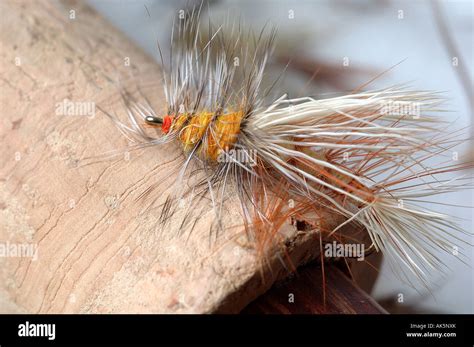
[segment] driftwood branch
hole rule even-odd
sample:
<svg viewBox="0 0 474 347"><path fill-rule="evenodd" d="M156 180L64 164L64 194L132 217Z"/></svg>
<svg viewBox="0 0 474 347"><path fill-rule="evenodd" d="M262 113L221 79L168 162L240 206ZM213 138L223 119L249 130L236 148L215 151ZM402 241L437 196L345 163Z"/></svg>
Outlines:
<svg viewBox="0 0 474 347"><path fill-rule="evenodd" d="M158 68L155 62L82 2L44 1L0 1L2 17L0 32L0 103L1 107L0 226L0 312L64 313L69 312L237 312L288 273L276 254L265 266L257 261L254 251L240 237L242 229L234 228L210 245L208 232L213 219L211 213L203 214L192 234L185 237L176 236L177 223L168 230L158 230L156 210L144 208L137 198L153 184L159 204L169 194L174 178L170 174L180 163L180 149L176 146L147 148L84 166L81 159L127 147L127 142L110 120L99 111L98 106L113 112L124 112L117 86L144 90L158 109L163 107ZM297 231L290 223L284 227L285 249L296 266L316 257L319 244L317 233ZM238 212L228 215L239 225Z"/></svg>

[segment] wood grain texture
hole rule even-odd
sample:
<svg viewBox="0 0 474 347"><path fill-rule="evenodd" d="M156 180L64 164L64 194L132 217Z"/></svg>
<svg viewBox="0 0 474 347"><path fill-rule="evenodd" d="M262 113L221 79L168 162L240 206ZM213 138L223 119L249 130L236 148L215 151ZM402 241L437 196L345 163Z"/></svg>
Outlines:
<svg viewBox="0 0 474 347"><path fill-rule="evenodd" d="M334 264L326 265L324 270L325 276L323 281L323 273L320 264L311 264L300 269L297 274L277 284L265 294L249 304L241 313L248 314L260 314L265 313L278 314L383 314L388 313L366 293L359 288L355 282L350 279ZM324 301L323 282L326 290L326 301Z"/></svg>
<svg viewBox="0 0 474 347"><path fill-rule="evenodd" d="M278 251L263 268L239 228L232 228L215 242L209 243L209 229L213 218L210 210L200 215L194 234L178 236L179 223L173 223L165 230L157 230L157 210L145 208L138 198L151 185L156 185L155 193L158 206L169 193L182 157L180 149L174 145L131 152L121 157L84 166L82 159L127 146L127 142L110 120L97 110L93 116L58 114L58 104L66 99L81 104L91 102L111 112L124 113L118 93L118 84L133 91L139 86L159 110L164 106L156 63L82 2L2 0L0 4L0 103L2 112L0 135L0 245L7 246L32 245L37 251L37 257L0 256L0 312L64 313L125 312L149 313L168 312L237 312L270 287L276 280L289 274L278 258ZM296 266L316 257L319 242L316 232L299 232L288 223L283 229L285 250ZM241 225L238 213L230 201L227 213L229 226ZM70 19L72 9L76 18Z"/></svg>

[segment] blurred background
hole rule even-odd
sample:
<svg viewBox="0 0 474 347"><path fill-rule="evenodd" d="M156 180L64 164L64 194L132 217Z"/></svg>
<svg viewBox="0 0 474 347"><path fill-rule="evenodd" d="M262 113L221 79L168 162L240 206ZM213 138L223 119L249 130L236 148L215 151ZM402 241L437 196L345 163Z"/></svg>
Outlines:
<svg viewBox="0 0 474 347"><path fill-rule="evenodd" d="M450 111L439 115L456 124L456 128L469 127L473 119L473 42L474 2L469 0L456 1L344 0L322 0L304 1L274 0L254 1L213 0L204 3L204 13L209 12L215 25L224 18L241 18L247 27L259 31L266 23L278 27L276 47L268 72L276 78L284 72L282 82L277 85L275 97L288 92L291 98L302 94L325 97L348 92L368 82L381 73L386 72L363 89L382 88L398 84L406 84L415 89L442 91L448 100L444 108ZM473 246L464 250L467 256L467 265L450 255L441 255L452 271L446 275L435 277L429 290L419 288L415 290L398 279L384 262L377 280L370 294L390 312L451 313L474 313L473 260ZM158 61L157 41L165 52L169 47L172 24L179 10L199 5L201 1L133 0L110 1L104 0L88 0L91 5ZM461 218L460 223L471 235L464 238L473 245L473 209L443 206L441 211ZM445 203L473 206L474 193L468 190L439 198ZM461 159L474 155L472 141L458 151Z"/></svg>

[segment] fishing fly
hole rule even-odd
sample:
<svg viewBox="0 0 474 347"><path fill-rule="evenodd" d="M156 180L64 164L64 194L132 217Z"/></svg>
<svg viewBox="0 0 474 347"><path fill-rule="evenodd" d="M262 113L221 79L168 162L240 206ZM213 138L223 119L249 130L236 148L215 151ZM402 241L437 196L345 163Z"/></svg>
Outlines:
<svg viewBox="0 0 474 347"><path fill-rule="evenodd" d="M453 240L464 232L449 215L420 206L425 198L469 188L471 176L461 174L454 178L448 175L471 167L472 163L452 160L452 149L461 143L461 131L446 132L446 125L436 115L442 108L443 96L435 92L411 90L403 86L395 86L380 90L364 91L359 90L338 97L326 98L305 97L291 98L284 94L271 100L269 88L264 88L262 81L273 49L276 30L264 28L259 34L246 30L237 22L216 26L209 24L205 38L200 27L200 7L187 13L186 20L178 20L173 29L169 60L159 51L162 64L168 67L163 73L163 84L167 110L162 115L145 102L139 102L124 91L123 96L129 118L127 125L108 113L125 136L135 143L130 148L157 146L176 141L181 146L184 160L177 176L173 193L162 206L160 222L165 224L178 208L178 202L188 195L193 196L193 206L199 205L205 196L212 204L216 229L224 233L223 204L230 194L238 198L243 228L260 249L278 240L279 228L290 219L304 225L306 229L318 230L325 240L341 240L340 232L348 223L361 227L370 239L370 248L385 255L396 266L413 274L425 283L430 272L440 270L444 265L435 252L441 250L452 253ZM156 135L152 136L145 130L155 127ZM181 228L193 228L184 220ZM195 210L188 206L188 216ZM435 165L431 164L434 159L440 159Z"/></svg>

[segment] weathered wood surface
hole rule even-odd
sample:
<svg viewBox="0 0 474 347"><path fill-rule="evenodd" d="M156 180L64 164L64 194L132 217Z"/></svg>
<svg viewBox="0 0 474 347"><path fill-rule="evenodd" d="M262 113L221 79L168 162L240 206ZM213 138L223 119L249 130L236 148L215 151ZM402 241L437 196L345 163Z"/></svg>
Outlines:
<svg viewBox="0 0 474 347"><path fill-rule="evenodd" d="M241 313L248 314L276 313L285 314L386 314L387 312L372 298L368 294L358 287L356 283L350 279L334 264L325 265L324 276L320 264L311 264L300 269L296 274L277 284L266 293L249 304Z"/></svg>
<svg viewBox="0 0 474 347"><path fill-rule="evenodd" d="M276 279L286 276L287 272L276 257L269 260L270 267L260 268L254 253L242 236L242 228L233 228L216 242L209 243L209 227L212 221L212 213L202 214L193 234L177 237L176 224L168 230L157 230L157 210L146 210L137 198L152 184L159 184L155 193L161 202L170 191L174 178L171 173L181 164L179 147L150 148L114 159L82 167L80 159L127 146L127 142L110 120L97 110L95 116L63 115L56 109L65 99L82 104L92 102L110 111L119 112L124 108L119 102L117 82L133 90L137 85L145 89L157 108L163 107L160 87L148 81L158 81L159 70L155 62L82 2L2 0L0 4L0 108L2 112L0 135L0 245L11 247L30 244L37 249L37 258L9 256L0 257L0 312L68 313L81 312L236 312L269 288ZM319 244L318 238L312 233L298 232L289 224L285 230L287 250L296 266L314 257ZM240 223L234 207L227 214L236 224ZM71 19L72 9L76 18Z"/></svg>

